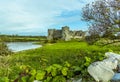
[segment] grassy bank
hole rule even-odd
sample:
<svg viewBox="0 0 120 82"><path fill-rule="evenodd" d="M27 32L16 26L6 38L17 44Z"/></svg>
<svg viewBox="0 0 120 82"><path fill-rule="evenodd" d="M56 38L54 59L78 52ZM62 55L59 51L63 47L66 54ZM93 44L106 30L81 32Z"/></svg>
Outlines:
<svg viewBox="0 0 120 82"><path fill-rule="evenodd" d="M76 77L78 75L83 78L87 80L86 82L89 82L89 76L86 70L88 65L92 62L96 61L101 60L104 58L104 53L113 50L115 52L119 53L120 46L119 45L115 46L111 45L107 45L103 47L104 46L90 45L86 44L88 43L82 42L59 42L61 43L47 44L45 45L41 48L30 50L19 52L14 54L10 56L1 57L0 62L1 65L0 70L0 76L6 76L10 79L12 80L18 77L18 76L21 71L20 66L24 65L32 68L36 70L45 69L45 68L54 64L58 64L63 66L64 65L66 61L72 66L70 67L76 67L74 66L78 67L73 70L77 70L73 72L75 74L71 77Z"/></svg>
<svg viewBox="0 0 120 82"><path fill-rule="evenodd" d="M34 41L45 41L46 40L46 36L26 36L12 35L0 35L0 39L4 41L5 42L21 42Z"/></svg>

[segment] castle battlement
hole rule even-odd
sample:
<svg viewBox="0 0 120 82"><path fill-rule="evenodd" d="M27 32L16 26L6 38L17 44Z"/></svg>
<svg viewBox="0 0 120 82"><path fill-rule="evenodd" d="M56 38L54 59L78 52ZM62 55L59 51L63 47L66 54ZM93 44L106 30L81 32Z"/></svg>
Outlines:
<svg viewBox="0 0 120 82"><path fill-rule="evenodd" d="M79 38L80 39L84 37L85 34L86 33L80 30L81 31L71 31L68 26L65 26L64 28L63 26L61 30L53 29L48 29L48 35L47 39L50 40L54 40L61 39L67 41L71 40L72 38L76 39L74 38Z"/></svg>

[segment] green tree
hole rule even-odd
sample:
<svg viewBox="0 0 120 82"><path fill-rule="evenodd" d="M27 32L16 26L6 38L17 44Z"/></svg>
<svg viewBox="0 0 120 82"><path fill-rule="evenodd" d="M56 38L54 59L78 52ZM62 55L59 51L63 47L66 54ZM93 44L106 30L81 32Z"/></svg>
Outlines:
<svg viewBox="0 0 120 82"><path fill-rule="evenodd" d="M90 3L92 4L87 4L83 9L83 14L82 12L83 17L82 15L84 21L86 21L90 24L89 31L90 34L100 34L102 32L105 34L110 35L112 34L115 28L119 28L120 30L120 0L95 0L97 1ZM107 34L108 33L110 34Z"/></svg>

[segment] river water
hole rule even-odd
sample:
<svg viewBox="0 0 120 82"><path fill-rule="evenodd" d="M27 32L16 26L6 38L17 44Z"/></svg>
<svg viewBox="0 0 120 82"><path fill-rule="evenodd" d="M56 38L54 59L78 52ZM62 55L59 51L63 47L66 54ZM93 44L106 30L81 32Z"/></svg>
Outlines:
<svg viewBox="0 0 120 82"><path fill-rule="evenodd" d="M39 47L43 47L41 45L35 44L32 42L8 42L6 43L8 47L8 48L14 52L22 51L25 50L34 49Z"/></svg>

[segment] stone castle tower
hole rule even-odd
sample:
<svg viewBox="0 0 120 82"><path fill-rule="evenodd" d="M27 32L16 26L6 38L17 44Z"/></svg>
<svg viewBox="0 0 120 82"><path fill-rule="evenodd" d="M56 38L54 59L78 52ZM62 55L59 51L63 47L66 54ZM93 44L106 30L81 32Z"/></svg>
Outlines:
<svg viewBox="0 0 120 82"><path fill-rule="evenodd" d="M47 39L49 40L53 40L54 38L53 37L55 29L48 29L48 35Z"/></svg>
<svg viewBox="0 0 120 82"><path fill-rule="evenodd" d="M62 27L62 38L63 40L67 41L71 40L69 27L65 26L66 27Z"/></svg>
<svg viewBox="0 0 120 82"><path fill-rule="evenodd" d="M80 38L82 38L84 36L85 32L81 31L70 31L69 27L68 26L64 26L64 28L63 26L61 30L52 29L48 29L48 35L47 39L50 40L54 40L61 39L67 41L71 40L73 38L77 38L75 37Z"/></svg>

